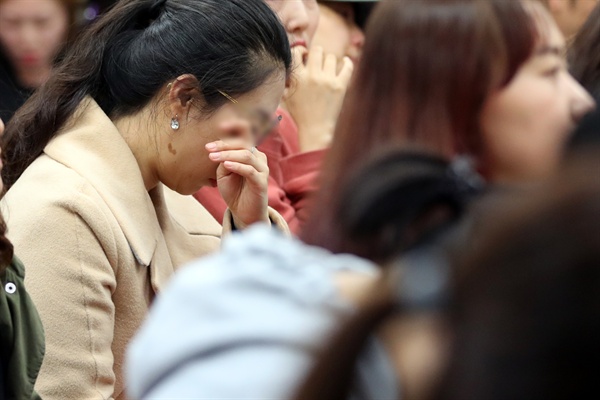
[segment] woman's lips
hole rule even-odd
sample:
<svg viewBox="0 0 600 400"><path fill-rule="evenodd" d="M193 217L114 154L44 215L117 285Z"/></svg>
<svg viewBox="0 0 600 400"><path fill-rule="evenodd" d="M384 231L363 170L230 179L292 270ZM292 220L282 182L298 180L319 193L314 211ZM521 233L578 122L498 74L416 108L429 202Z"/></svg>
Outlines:
<svg viewBox="0 0 600 400"><path fill-rule="evenodd" d="M26 55L25 55L20 58L22 63L28 65L37 64L41 58L36 55L30 54Z"/></svg>
<svg viewBox="0 0 600 400"><path fill-rule="evenodd" d="M292 48L299 46L303 46L303 47L307 48L307 44L306 41L302 40L296 40L292 42L291 47Z"/></svg>

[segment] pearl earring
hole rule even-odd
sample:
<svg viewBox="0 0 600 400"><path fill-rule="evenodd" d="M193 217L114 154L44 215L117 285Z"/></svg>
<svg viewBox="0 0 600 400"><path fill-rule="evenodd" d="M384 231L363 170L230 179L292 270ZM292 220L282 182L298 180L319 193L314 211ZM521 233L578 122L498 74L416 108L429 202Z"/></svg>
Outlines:
<svg viewBox="0 0 600 400"><path fill-rule="evenodd" d="M180 128L180 124L178 120L178 115L177 115L171 119L171 128L174 130L178 130Z"/></svg>

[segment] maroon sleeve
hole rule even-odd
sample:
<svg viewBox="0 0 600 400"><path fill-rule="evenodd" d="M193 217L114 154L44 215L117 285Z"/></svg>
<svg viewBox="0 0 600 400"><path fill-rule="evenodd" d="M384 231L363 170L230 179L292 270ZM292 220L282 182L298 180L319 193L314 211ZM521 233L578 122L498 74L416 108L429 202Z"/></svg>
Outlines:
<svg viewBox="0 0 600 400"><path fill-rule="evenodd" d="M227 209L227 205L221 196L218 188L210 187L203 187L193 195L222 226L223 222L223 218L225 213Z"/></svg>
<svg viewBox="0 0 600 400"><path fill-rule="evenodd" d="M270 174L268 191L269 205L276 210L284 217L293 233L298 234L302 224L306 219L308 198L316 189L316 178L320 170L325 150L301 153L299 144L297 127L290 115L282 109L278 111L283 117L279 129L271 134L259 148L263 152L267 155Z"/></svg>

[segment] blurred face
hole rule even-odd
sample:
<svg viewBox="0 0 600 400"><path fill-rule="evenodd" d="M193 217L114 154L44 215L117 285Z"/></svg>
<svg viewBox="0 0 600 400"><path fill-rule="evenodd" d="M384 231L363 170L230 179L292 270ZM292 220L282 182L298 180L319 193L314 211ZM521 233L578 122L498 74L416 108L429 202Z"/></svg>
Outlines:
<svg viewBox="0 0 600 400"><path fill-rule="evenodd" d="M241 138L247 141L251 147L260 139L261 130L271 121L276 118L275 112L282 97L285 86L285 75L283 71L268 79L263 85L252 91L234 99L236 103L228 101L208 118L198 115L198 111L193 106L188 115L177 115L181 127L176 131L170 130L158 139L165 142L157 144L160 150L157 171L159 180L173 190L185 195L189 195L194 193L204 186L216 186L216 173L218 164L210 160L205 145L211 142L221 139ZM223 131L222 126L233 123L242 123L248 126L248 131ZM160 125L169 126L166 122Z"/></svg>
<svg viewBox="0 0 600 400"><path fill-rule="evenodd" d="M356 66L361 55L365 37L362 31L355 21L355 13L354 8L351 3L326 2L328 3L319 3L320 15L319 24L313 41L313 45L321 46L326 53L335 55L340 60L345 56L349 57Z"/></svg>
<svg viewBox="0 0 600 400"><path fill-rule="evenodd" d="M316 0L266 0L267 4L275 11L282 22L289 36L290 44L292 47L301 46L309 48L313 39L319 20L319 9Z"/></svg>
<svg viewBox="0 0 600 400"><path fill-rule="evenodd" d="M509 84L492 95L485 101L481 118L481 123L486 159L486 169L491 181L516 182L541 178L554 170L559 163L565 142L581 117L591 110L594 104L591 98L567 71L564 55L565 51L565 40L556 26L544 12L547 19L541 32L547 32L546 36L537 47L532 55L520 68L515 76Z"/></svg>
<svg viewBox="0 0 600 400"><path fill-rule="evenodd" d="M0 42L5 50L13 65L17 69L39 68L46 66L50 66L53 58L66 38L68 30L68 12L59 0L0 0Z"/></svg>

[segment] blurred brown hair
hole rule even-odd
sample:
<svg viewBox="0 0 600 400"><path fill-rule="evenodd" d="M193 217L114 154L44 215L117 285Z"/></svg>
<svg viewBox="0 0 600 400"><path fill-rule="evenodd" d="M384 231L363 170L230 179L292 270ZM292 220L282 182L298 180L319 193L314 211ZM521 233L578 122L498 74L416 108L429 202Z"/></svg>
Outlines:
<svg viewBox="0 0 600 400"><path fill-rule="evenodd" d="M365 156L381 149L409 145L432 152L448 160L460 153L481 154L479 115L484 102L490 92L506 85L530 55L537 43L538 31L529 12L520 1L490 0L395 0L385 2L377 7L368 24L363 57L345 101L337 126L334 141L324 166L321 178L321 189L315 199L312 216L307 223L301 236L305 242L324 247L334 252L339 252L339 240L344 234L333 217L338 207L346 177L363 161Z"/></svg>
<svg viewBox="0 0 600 400"><path fill-rule="evenodd" d="M597 99L600 99L600 2L594 9L583 26L575 37L569 48L568 57L571 72L574 78Z"/></svg>

